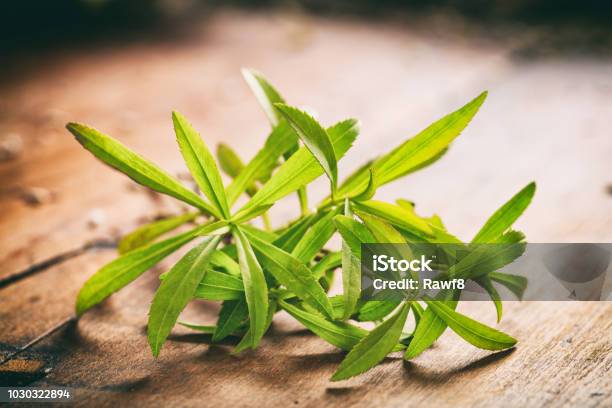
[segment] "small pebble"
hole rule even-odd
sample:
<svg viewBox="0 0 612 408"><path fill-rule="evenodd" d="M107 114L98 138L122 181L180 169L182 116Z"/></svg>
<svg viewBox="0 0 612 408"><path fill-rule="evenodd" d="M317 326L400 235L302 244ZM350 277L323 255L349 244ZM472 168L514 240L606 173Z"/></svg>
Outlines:
<svg viewBox="0 0 612 408"><path fill-rule="evenodd" d="M23 142L21 136L14 133L10 133L0 137L0 162L4 162L6 161L13 160L19 157L22 151L23 147Z"/></svg>
<svg viewBox="0 0 612 408"><path fill-rule="evenodd" d="M24 202L28 205L33 206L37 206L45 204L52 202L55 198L55 194L51 191L44 188L38 187L27 187L22 189L21 193L21 197Z"/></svg>

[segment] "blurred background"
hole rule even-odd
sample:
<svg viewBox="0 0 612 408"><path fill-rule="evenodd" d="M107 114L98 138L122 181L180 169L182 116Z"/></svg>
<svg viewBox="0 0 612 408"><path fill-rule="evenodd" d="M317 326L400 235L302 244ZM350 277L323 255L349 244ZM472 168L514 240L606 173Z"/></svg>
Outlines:
<svg viewBox="0 0 612 408"><path fill-rule="evenodd" d="M259 69L284 95L289 103L313 109L326 125L350 116L361 119L362 135L339 166L344 176L364 161L385 152L486 89L491 93L480 113L440 163L379 190L381 199L414 199L421 214L439 213L455 234L468 240L499 205L533 179L539 184L535 201L518 225L533 242L612 241L612 24L612 5L598 1L441 1L317 1L74 0L26 1L4 3L0 15L0 195L0 259L7 274L99 236L116 236L147 220L176 211L173 201L135 189L121 176L103 167L79 146L63 128L67 121L85 122L113 136L175 174L185 173L172 132L170 111L177 108L189 118L212 147L223 141L234 147L246 162L262 146L269 126L239 74L241 66ZM297 214L293 195L274 209L279 224ZM325 194L326 182L320 179L310 192L314 202Z"/></svg>

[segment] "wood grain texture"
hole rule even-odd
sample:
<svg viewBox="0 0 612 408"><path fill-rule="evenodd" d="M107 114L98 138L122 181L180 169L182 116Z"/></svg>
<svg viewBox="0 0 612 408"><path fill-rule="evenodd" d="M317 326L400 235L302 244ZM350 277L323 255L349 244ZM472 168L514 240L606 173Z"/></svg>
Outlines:
<svg viewBox="0 0 612 408"><path fill-rule="evenodd" d="M264 140L268 125L239 76L240 66L257 67L281 89L290 103L315 107L326 124L352 115L362 120L362 135L339 167L344 175L360 162L388 149L487 88L491 93L481 112L439 164L380 190L381 199L413 198L422 214L439 213L451 231L468 240L492 211L532 179L539 183L534 202L517 226L534 242L612 241L612 199L604 187L611 182L612 142L609 135L612 70L610 61L554 60L516 61L513 43L488 44L463 35L448 41L426 35L416 27L283 15L266 15L225 12L216 15L186 38L162 43L145 42L52 55L44 70L33 70L16 81L2 83L0 134L15 133L23 139L26 150L17 160L0 163L0 279L98 238L111 240L149 218L181 209L171 200L133 188L126 179L98 163L80 147L62 127L69 119L88 123L112 135L173 173L184 171L172 132L170 110L179 109L212 147L221 140L235 147L245 159L251 157ZM612 405L612 302L506 302L501 328L520 340L514 351L493 354L475 349L450 332L413 362L407 363L395 354L366 374L340 384L328 381L344 354L311 334L282 312L257 351L231 356L232 340L211 346L209 337L177 327L158 359L151 358L146 340L147 310L158 282L157 275L173 265L170 259L64 330L0 370L11 382L20 378L37 386L74 386L81 406L149 405L154 406L322 406L577 406L604 407ZM112 250L95 248L0 289L0 353L12 350L72 313L76 293L86 278L115 255ZM211 302L193 302L184 313L184 319L211 324L219 306ZM493 325L496 315L492 304L473 302L459 306L462 312ZM42 187L54 193L52 201L35 207L24 203L21 192L29 187ZM292 196L273 209L276 219L287 220L296 215L297 201ZM313 197L321 197L328 186L323 178L311 188Z"/></svg>

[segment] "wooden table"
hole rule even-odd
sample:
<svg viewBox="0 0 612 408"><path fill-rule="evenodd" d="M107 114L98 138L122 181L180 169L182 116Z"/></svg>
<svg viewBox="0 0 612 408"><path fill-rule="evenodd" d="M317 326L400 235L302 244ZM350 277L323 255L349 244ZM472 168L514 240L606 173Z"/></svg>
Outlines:
<svg viewBox="0 0 612 408"><path fill-rule="evenodd" d="M21 75L1 81L0 136L21 139L24 148L18 158L0 163L0 279L29 271L30 275L0 288L0 353L9 353L72 313L75 296L82 283L115 254L114 250L88 242L109 242L146 220L178 210L172 200L144 192L85 153L62 126L73 119L96 126L175 173L184 171L172 132L170 111L176 108L188 117L212 147L222 140L233 145L244 158L250 158L262 144L268 125L240 77L240 66L256 67L281 89L290 103L314 107L325 124L353 115L362 121L362 135L339 167L344 175L364 160L386 151L487 88L491 94L480 113L439 164L379 190L380 198L413 198L421 214L440 213L451 231L468 240L498 206L531 180L539 182L535 200L517 226L534 242L612 242L612 139L611 135L612 64L609 60L553 58L527 60L516 57L525 41L488 42L457 27L446 37L434 36L425 22L410 24L326 19L287 14L248 14L228 11L216 14L183 37L152 41L134 41L45 53L25 66ZM0 368L1 382L73 387L78 393L77 405L112 406L133 404L159 406L310 406L354 404L364 406L612 406L612 304L608 302L507 302L501 328L520 339L515 351L495 354L477 350L449 331L431 349L409 363L394 354L368 373L340 384L327 381L344 354L313 335L281 312L258 350L231 356L232 342L211 345L209 337L177 328L158 359L152 359L146 340L147 307L158 283L157 274L172 265L171 259L133 283L81 319ZM219 305L196 301L184 312L185 319L212 323ZM493 304L472 302L461 306L460 311L494 325ZM297 203L293 196L274 207L275 219L288 220L296 213ZM327 185L322 179L311 190L311 197L322 197ZM27 202L35 187L34 195L44 202L36 206Z"/></svg>

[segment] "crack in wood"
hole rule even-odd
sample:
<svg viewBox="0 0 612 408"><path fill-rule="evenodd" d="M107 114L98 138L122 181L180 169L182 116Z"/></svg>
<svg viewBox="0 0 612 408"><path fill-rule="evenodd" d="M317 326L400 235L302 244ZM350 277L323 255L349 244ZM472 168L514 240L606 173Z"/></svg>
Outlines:
<svg viewBox="0 0 612 408"><path fill-rule="evenodd" d="M26 351L41 341L50 336L64 327L72 323L77 321L77 315L70 315L32 340L23 346L20 347L16 350L10 353L0 360L0 367L6 363L22 353Z"/></svg>
<svg viewBox="0 0 612 408"><path fill-rule="evenodd" d="M1 289L28 277L44 271L54 266L81 255L89 251L99 249L112 249L116 248L118 243L114 240L99 239L97 240L93 240L77 248L58 254L40 262L35 263L23 270L9 275L3 278L0 278L0 289Z"/></svg>

